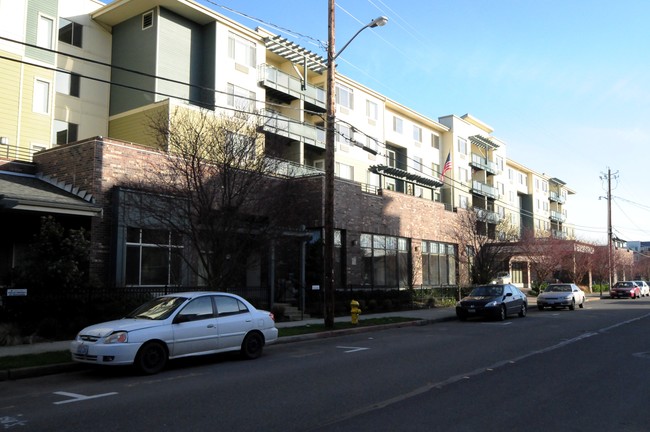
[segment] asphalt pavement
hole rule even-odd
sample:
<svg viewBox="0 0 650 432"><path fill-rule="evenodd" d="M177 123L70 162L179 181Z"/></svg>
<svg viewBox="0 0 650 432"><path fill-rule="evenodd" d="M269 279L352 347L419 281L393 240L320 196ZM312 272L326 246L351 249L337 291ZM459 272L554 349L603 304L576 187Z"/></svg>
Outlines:
<svg viewBox="0 0 650 432"><path fill-rule="evenodd" d="M282 337L275 343L287 343L361 332L375 331L384 328L393 328L414 325L426 325L456 319L455 310L452 306L444 308L435 308L399 311L373 314L362 314L358 317L360 322L366 319L392 317L414 318L412 321L390 324L379 326L362 326L296 336ZM31 367L7 370L0 370L0 381L45 375L73 370L84 365L71 362L57 365ZM52 352L69 350L70 341L56 341L50 342L9 346L0 346L0 357L14 356ZM302 320L275 323L277 328L282 328L320 324L324 322L321 317ZM350 322L350 316L335 317L335 322ZM528 297L529 309L536 306L536 297ZM599 300L599 294L587 294L587 301Z"/></svg>

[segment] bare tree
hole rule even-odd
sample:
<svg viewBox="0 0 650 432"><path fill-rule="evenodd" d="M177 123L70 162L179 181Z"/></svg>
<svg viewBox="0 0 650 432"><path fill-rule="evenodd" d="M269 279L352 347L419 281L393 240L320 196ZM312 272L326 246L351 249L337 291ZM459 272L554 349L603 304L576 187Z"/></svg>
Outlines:
<svg viewBox="0 0 650 432"><path fill-rule="evenodd" d="M151 119L151 127L160 148L164 153L159 161L151 162L134 186L149 193L139 197L140 217L170 230L173 234L182 237L185 246L179 257L195 276L196 282L212 289L226 290L235 284L241 284L247 268L258 265L254 260L272 224L271 197L276 195L270 175L275 171L275 162L264 156L263 143L257 129L258 123L253 115L215 115L212 111L180 108L171 114Z"/></svg>
<svg viewBox="0 0 650 432"><path fill-rule="evenodd" d="M538 288L552 277L556 271L561 269L563 263L572 258L567 258L567 251L568 241L550 237L536 237L531 233L525 233L519 244L520 253L527 258L531 265L531 269L535 275L532 284L532 288ZM571 252L568 256L572 256Z"/></svg>
<svg viewBox="0 0 650 432"><path fill-rule="evenodd" d="M504 253L510 242L516 239L516 230L505 218L498 221L489 219L494 214L486 212L482 209L459 209L457 223L451 226L449 235L459 244L459 263L469 269L470 282L474 284L486 283L492 280L498 272L504 269L503 259Z"/></svg>

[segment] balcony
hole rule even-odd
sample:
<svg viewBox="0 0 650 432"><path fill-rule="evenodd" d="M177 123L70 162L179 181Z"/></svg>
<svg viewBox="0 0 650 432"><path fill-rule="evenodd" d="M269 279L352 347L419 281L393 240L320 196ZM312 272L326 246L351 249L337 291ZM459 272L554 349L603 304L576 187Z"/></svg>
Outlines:
<svg viewBox="0 0 650 432"><path fill-rule="evenodd" d="M478 181L472 181L472 188L471 192L480 195L490 198L494 199L498 199L500 195L497 188L488 185Z"/></svg>
<svg viewBox="0 0 650 432"><path fill-rule="evenodd" d="M566 202L566 198L558 193L554 191L550 191L549 199L552 201L562 204L563 204Z"/></svg>
<svg viewBox="0 0 650 432"><path fill-rule="evenodd" d="M279 135L292 140L311 145L324 149L325 147L325 133L324 129L310 124L300 122L272 111L266 111L264 114L266 117L261 127L263 132Z"/></svg>
<svg viewBox="0 0 650 432"><path fill-rule="evenodd" d="M550 220L556 222L562 223L565 222L566 218L562 213L555 211L551 211L550 214Z"/></svg>
<svg viewBox="0 0 650 432"><path fill-rule="evenodd" d="M490 174L497 175L501 173L501 171L495 162L490 161L483 157L475 153L472 152L470 165L475 168L482 170L484 170Z"/></svg>
<svg viewBox="0 0 650 432"><path fill-rule="evenodd" d="M477 215L477 219L482 222L493 224L498 224L503 220L503 216L493 211L477 208L473 208Z"/></svg>
<svg viewBox="0 0 650 432"><path fill-rule="evenodd" d="M556 239L561 239L565 240L569 238L568 237L566 233L560 230L553 229L551 232L551 236Z"/></svg>
<svg viewBox="0 0 650 432"><path fill-rule="evenodd" d="M258 69L258 80L265 87L279 93L278 97L284 100L299 99L303 99L311 111L315 111L326 112L326 94L324 90L306 83L304 90L301 80L266 64L261 64Z"/></svg>

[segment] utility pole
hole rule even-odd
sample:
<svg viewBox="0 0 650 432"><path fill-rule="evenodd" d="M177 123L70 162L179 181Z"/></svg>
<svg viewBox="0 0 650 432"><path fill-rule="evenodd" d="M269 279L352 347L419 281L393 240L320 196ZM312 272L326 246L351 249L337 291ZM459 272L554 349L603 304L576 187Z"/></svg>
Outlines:
<svg viewBox="0 0 650 432"><path fill-rule="evenodd" d="M602 178L600 179L607 180L607 230L608 241L607 245L608 249L608 265L609 287L611 290L613 279L612 268L614 260L612 256L613 250L613 231L612 227L611 204L611 185L612 175L611 170L609 167L606 175L600 177ZM600 294L601 299L603 295L601 287ZM613 174L617 176L617 173Z"/></svg>

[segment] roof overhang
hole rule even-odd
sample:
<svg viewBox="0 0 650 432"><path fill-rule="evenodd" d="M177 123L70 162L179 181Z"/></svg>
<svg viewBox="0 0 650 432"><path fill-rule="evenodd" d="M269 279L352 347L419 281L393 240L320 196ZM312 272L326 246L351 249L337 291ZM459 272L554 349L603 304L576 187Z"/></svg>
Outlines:
<svg viewBox="0 0 650 432"><path fill-rule="evenodd" d="M440 180L431 178L411 173L402 169L383 165L374 165L369 168L370 171L376 174L382 175L399 180L403 180L417 185L432 188L438 188L443 186L445 184Z"/></svg>
<svg viewBox="0 0 650 432"><path fill-rule="evenodd" d="M277 35L265 38L266 48L273 53L294 63L305 64L308 69L318 73L323 73L327 68L327 62L323 57L287 39Z"/></svg>
<svg viewBox="0 0 650 432"><path fill-rule="evenodd" d="M491 139L484 137L480 135L474 135L469 137L469 139L473 144L486 149L487 150L493 150L498 148L499 146L498 144L494 143Z"/></svg>
<svg viewBox="0 0 650 432"><path fill-rule="evenodd" d="M0 210L28 211L82 216L92 217L100 215L102 213L102 209L98 207L82 205L59 204L55 204L42 201L26 199L7 198L1 195L0 196Z"/></svg>

